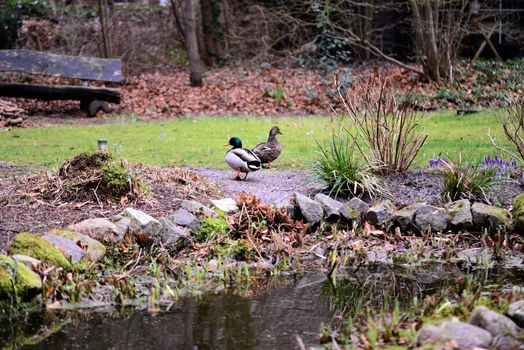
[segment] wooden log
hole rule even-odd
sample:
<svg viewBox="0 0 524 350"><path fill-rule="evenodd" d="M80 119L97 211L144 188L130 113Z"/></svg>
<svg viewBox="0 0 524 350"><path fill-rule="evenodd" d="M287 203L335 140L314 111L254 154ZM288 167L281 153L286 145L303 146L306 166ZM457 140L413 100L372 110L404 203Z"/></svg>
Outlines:
<svg viewBox="0 0 524 350"><path fill-rule="evenodd" d="M54 86L46 85L36 85L12 83L0 83L0 96L9 97L48 100L76 100L90 102L96 100L105 101L118 104L121 100L121 89L72 86L64 86L58 85Z"/></svg>

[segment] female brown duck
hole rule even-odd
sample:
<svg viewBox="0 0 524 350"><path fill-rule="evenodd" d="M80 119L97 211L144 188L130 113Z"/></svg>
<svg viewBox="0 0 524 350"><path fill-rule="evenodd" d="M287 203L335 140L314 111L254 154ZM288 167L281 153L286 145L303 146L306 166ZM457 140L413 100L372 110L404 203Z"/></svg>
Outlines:
<svg viewBox="0 0 524 350"><path fill-rule="evenodd" d="M267 142L261 143L254 147L252 151L260 160L262 164L268 164L268 167L271 168L271 163L279 157L281 153L282 149L281 145L276 138L276 135L282 134L278 126L273 126L270 130Z"/></svg>

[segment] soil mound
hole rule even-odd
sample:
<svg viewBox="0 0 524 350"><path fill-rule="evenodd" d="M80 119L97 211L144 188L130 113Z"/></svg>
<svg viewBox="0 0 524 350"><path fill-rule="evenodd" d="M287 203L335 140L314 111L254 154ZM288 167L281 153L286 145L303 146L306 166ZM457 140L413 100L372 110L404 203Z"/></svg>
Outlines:
<svg viewBox="0 0 524 350"><path fill-rule="evenodd" d="M136 200L141 193L141 183L137 176L133 174L131 170L123 161L119 162L114 162L111 154L104 152L98 152L94 153L82 153L67 161L60 168L54 182L51 180L50 185L45 193L46 197L70 201L76 201L74 200L114 202L121 201L124 196L128 200Z"/></svg>

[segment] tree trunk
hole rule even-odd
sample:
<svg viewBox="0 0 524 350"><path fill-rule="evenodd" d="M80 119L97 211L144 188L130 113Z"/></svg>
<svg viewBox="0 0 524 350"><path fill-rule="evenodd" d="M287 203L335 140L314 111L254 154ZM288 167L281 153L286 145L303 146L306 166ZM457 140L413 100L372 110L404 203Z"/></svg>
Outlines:
<svg viewBox="0 0 524 350"><path fill-rule="evenodd" d="M112 47L112 43L109 31L108 16L109 9L108 8L108 0L98 0L99 8L99 12L101 27L103 46L103 57L108 58L113 57Z"/></svg>
<svg viewBox="0 0 524 350"><path fill-rule="evenodd" d="M196 9L198 4L198 0L186 0L186 14L185 18L186 26L185 34L190 70L190 85L197 87L203 85L202 75L202 71L198 46L196 18Z"/></svg>
<svg viewBox="0 0 524 350"><path fill-rule="evenodd" d="M227 49L227 30L225 18L226 18L224 0L201 0L202 10L202 21L203 43L205 50L201 55L206 65L211 66L223 60Z"/></svg>

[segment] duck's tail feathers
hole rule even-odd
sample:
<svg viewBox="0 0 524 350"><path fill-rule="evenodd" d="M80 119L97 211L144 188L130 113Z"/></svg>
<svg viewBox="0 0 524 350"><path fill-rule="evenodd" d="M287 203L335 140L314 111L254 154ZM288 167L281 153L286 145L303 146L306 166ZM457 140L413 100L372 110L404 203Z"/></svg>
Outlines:
<svg viewBox="0 0 524 350"><path fill-rule="evenodd" d="M261 168L261 162L259 161L248 161L247 164L248 168L253 171L258 170Z"/></svg>

